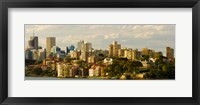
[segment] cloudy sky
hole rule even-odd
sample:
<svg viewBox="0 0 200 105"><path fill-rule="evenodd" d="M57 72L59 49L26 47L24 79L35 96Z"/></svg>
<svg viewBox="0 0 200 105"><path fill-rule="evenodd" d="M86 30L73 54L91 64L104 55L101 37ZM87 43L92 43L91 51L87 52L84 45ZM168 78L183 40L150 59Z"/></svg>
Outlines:
<svg viewBox="0 0 200 105"><path fill-rule="evenodd" d="M162 51L164 55L165 54L167 54L165 50L167 46L174 48L175 48L175 26L174 24L154 25L148 24L150 25L136 25L132 24L132 25L128 24L112 25L41 25L37 24L39 25L25 25L25 40L26 44L29 39L33 34L33 29L36 37L37 35L39 39L39 46L46 47L46 37L56 37L56 45L60 47L63 50L65 50L66 46L74 45L77 46L77 42L81 40L91 42L94 49L108 49L109 43L110 45L113 41L117 41L122 47L123 48L127 47L128 48L138 49L140 50L145 47L152 49L155 49L155 51Z"/></svg>

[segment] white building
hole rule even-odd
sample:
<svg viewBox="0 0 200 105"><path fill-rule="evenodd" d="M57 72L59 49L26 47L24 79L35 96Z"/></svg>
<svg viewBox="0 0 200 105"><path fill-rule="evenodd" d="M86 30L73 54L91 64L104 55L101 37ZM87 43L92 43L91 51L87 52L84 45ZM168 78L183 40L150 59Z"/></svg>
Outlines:
<svg viewBox="0 0 200 105"><path fill-rule="evenodd" d="M56 66L57 73L57 77L63 77L64 75L64 70L61 63L57 63Z"/></svg>
<svg viewBox="0 0 200 105"><path fill-rule="evenodd" d="M92 68L90 68L89 71L89 76L94 76L95 72L96 71Z"/></svg>
<svg viewBox="0 0 200 105"><path fill-rule="evenodd" d="M101 75L100 72L101 74L101 70L100 66L96 66L98 67L95 67L95 76L100 76Z"/></svg>
<svg viewBox="0 0 200 105"><path fill-rule="evenodd" d="M113 63L113 59L111 58L105 58L104 60L104 64L112 65L111 64Z"/></svg>

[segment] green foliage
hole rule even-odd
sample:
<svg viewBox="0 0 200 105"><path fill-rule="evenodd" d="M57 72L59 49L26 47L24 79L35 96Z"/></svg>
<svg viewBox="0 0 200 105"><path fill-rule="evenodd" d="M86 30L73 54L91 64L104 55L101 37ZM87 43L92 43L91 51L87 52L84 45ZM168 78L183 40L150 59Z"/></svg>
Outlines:
<svg viewBox="0 0 200 105"><path fill-rule="evenodd" d="M107 72L109 77L112 78L112 77L116 78L120 78L123 75L125 75L126 79L133 79L137 78L136 75L139 74L143 73L145 79L175 79L175 61L169 62L165 62L162 60L166 58L165 57L160 55L155 62L156 63L151 62L152 67L147 68L149 69L144 68L140 68L143 67L141 62L137 61L132 61L125 59L113 58L113 64L108 66L105 68L105 72ZM149 56L144 56L145 59L149 58L147 57Z"/></svg>
<svg viewBox="0 0 200 105"><path fill-rule="evenodd" d="M99 55L100 57L104 57L104 54L100 53Z"/></svg>
<svg viewBox="0 0 200 105"><path fill-rule="evenodd" d="M33 70L32 73L33 74L37 75L41 75L42 71L43 73L42 69L38 68L37 68Z"/></svg>
<svg viewBox="0 0 200 105"><path fill-rule="evenodd" d="M105 68L105 70L108 74L109 72L109 77L111 77L120 78L122 74L123 75L124 73L129 74L127 73L133 74L135 72L139 72L139 67L143 67L142 66L141 62L137 61L132 61L125 59L119 59L115 58L114 60L113 58L113 64L108 66L108 67ZM131 79L131 76L130 77Z"/></svg>
<svg viewBox="0 0 200 105"><path fill-rule="evenodd" d="M145 78L148 79L175 79L175 65L174 65L171 63L166 63L162 62L157 65L159 65L159 69L154 69L148 70L150 71L146 73Z"/></svg>
<svg viewBox="0 0 200 105"><path fill-rule="evenodd" d="M103 61L98 61L97 64L103 64Z"/></svg>
<svg viewBox="0 0 200 105"><path fill-rule="evenodd" d="M36 66L37 64L41 64L43 62L41 61L37 61L35 62Z"/></svg>
<svg viewBox="0 0 200 105"><path fill-rule="evenodd" d="M46 69L48 70L43 70L39 67L30 66L29 65L28 70L25 71L25 76L39 77L44 77L42 76L49 77L55 77L57 74L58 73L54 70Z"/></svg>
<svg viewBox="0 0 200 105"><path fill-rule="evenodd" d="M148 60L149 59L149 55L142 55L142 60Z"/></svg>

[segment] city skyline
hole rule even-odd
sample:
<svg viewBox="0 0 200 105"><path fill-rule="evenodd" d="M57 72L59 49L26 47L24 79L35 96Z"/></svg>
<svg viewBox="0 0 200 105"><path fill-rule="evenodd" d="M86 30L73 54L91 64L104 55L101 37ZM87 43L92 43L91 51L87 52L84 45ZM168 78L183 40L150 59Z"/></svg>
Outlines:
<svg viewBox="0 0 200 105"><path fill-rule="evenodd" d="M26 46L28 41L30 37L34 35L39 37L39 44L38 45L43 47L46 48L46 37L56 37L56 46L58 46L63 50L65 50L66 46L75 45L73 46L77 47L77 43L81 40L87 41L93 44L93 48L96 49L107 49L108 51L108 45L114 41L116 41L120 43L122 48L129 48L142 50L140 49L144 48L148 48L163 52L163 55L166 55L166 47L168 46L175 49L175 25L170 24L172 25L25 25L25 42Z"/></svg>

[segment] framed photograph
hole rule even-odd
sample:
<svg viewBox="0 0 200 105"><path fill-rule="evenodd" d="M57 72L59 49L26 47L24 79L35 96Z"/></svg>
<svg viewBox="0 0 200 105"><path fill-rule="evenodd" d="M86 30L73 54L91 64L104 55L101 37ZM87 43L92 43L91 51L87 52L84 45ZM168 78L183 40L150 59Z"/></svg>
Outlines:
<svg viewBox="0 0 200 105"><path fill-rule="evenodd" d="M59 105L101 105L99 104L111 105L199 105L200 90L199 89L199 78L200 74L198 65L199 61L199 9L200 4L198 0L105 0L44 0L1 0L0 3L0 37L0 84L0 103L3 105L42 105L46 104Z"/></svg>

